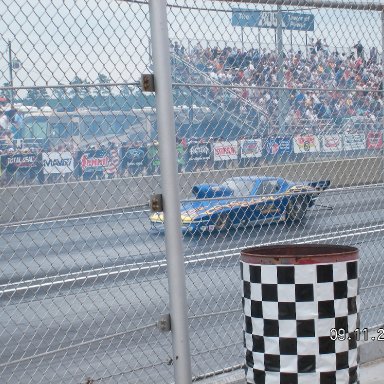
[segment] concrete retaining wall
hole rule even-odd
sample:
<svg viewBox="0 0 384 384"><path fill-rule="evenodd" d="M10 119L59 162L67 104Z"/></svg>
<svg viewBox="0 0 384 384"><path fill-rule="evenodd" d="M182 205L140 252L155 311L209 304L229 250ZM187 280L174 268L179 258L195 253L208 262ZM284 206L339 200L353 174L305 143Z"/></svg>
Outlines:
<svg viewBox="0 0 384 384"><path fill-rule="evenodd" d="M91 214L100 211L117 209L139 205L147 204L150 194L161 191L160 184L160 177L156 176L141 177L83 182L74 182L62 184L40 185L9 187L0 189L0 224L34 220L42 220L57 217L82 214ZM313 180L330 179L333 187L379 183L383 182L383 160L381 157L333 160L318 162L308 162L300 164L289 164L261 166L252 168L180 174L181 198L189 196L193 184L219 182L234 176L259 175L281 176L293 180Z"/></svg>

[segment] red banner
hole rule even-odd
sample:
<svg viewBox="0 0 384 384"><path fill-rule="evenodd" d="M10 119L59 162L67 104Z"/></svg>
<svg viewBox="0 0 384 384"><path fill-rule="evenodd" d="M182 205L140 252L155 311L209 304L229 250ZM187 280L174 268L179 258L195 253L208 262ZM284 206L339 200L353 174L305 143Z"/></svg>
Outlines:
<svg viewBox="0 0 384 384"><path fill-rule="evenodd" d="M370 149L381 149L383 146L383 141L382 132L378 131L369 131L367 135L367 148Z"/></svg>

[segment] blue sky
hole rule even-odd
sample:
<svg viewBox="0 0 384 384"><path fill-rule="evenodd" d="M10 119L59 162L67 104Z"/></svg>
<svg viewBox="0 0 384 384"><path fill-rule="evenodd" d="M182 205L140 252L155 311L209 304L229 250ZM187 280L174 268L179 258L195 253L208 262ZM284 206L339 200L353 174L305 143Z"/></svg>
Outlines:
<svg viewBox="0 0 384 384"><path fill-rule="evenodd" d="M109 75L113 81L136 81L149 63L149 23L148 6L120 1L102 0L3 0L7 10L0 15L0 84L8 81L7 58L7 40L12 40L12 50L24 66L16 73L15 86L24 85L67 84L76 74L91 81L95 80L99 72ZM193 44L197 41L216 41L222 45L226 44L241 48L241 28L231 26L231 7L239 7L237 3L227 3L187 0L174 0L169 3L194 7L204 6L218 11L201 11L169 8L170 39L182 41L184 45ZM315 33L308 33L308 37L325 38L329 45L348 47L353 46L359 39L367 48L375 44L381 52L381 20L378 12L332 10L328 9L318 10L301 9L296 12L314 13L315 19ZM244 28L244 37L245 47L258 46L259 39L264 47L273 47L274 30ZM305 32L293 32L292 37L294 44L305 45ZM266 10L275 9L274 7L248 5L250 9ZM287 32L285 36L285 43L289 46L291 33ZM242 3L241 8L248 6ZM230 12L218 12L225 10Z"/></svg>

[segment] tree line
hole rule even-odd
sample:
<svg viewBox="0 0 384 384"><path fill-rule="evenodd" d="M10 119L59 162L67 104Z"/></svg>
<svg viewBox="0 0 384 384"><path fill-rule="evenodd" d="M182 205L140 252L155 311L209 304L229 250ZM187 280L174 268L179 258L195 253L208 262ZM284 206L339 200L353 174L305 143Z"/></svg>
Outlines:
<svg viewBox="0 0 384 384"><path fill-rule="evenodd" d="M100 73L93 83L76 75L68 84L58 84L58 87L51 88L34 86L33 88L29 88L25 96L21 97L15 92L13 101L21 103L27 106L34 106L40 108L44 106L48 106L57 110L68 110L80 108L96 108L99 110L129 110L133 108L142 108L148 106L154 106L155 102L152 94L143 93L140 88L132 85L110 86L104 84L114 84L109 76L104 74ZM4 96L11 100L10 90L4 91ZM121 81L125 84L129 81ZM3 85L8 86L8 82Z"/></svg>

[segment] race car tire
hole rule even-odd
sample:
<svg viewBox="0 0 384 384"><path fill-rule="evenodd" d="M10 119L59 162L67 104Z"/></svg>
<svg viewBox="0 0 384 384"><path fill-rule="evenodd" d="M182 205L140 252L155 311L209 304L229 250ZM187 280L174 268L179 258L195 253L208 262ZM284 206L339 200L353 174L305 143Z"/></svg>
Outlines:
<svg viewBox="0 0 384 384"><path fill-rule="evenodd" d="M291 200L288 204L287 209L287 219L293 222L297 222L303 220L307 212L308 206L308 200L306 196L302 196L300 195Z"/></svg>
<svg viewBox="0 0 384 384"><path fill-rule="evenodd" d="M214 222L214 229L217 231L223 231L221 230L229 229L231 222L230 224L230 219L228 215L226 214L219 214Z"/></svg>

